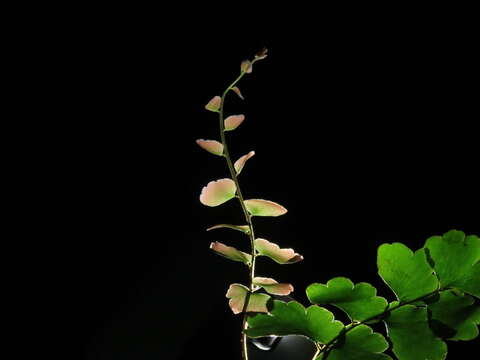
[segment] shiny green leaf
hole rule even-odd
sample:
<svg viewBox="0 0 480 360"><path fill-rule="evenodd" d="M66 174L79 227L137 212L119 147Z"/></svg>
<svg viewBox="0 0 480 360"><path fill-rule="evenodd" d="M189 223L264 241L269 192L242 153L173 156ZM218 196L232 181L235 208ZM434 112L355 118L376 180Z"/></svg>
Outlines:
<svg viewBox="0 0 480 360"><path fill-rule="evenodd" d="M477 262L472 268L470 272L460 281L454 283L453 285L458 288L471 295L473 295L480 299L480 262Z"/></svg>
<svg viewBox="0 0 480 360"><path fill-rule="evenodd" d="M365 325L359 325L346 333L344 341L339 342L328 354L327 359L330 360L387 360L392 358L386 354L382 354L389 346L383 335L376 333L369 327ZM325 359L324 353L316 359Z"/></svg>
<svg viewBox="0 0 480 360"><path fill-rule="evenodd" d="M306 291L309 299L313 304L321 305L330 304L334 305L346 312L351 320L359 321L363 321L377 315L382 313L387 307L388 303L384 298L376 296L376 289L370 284L363 282L355 285L350 279L343 277L338 277L330 280L325 284L314 283L309 286Z"/></svg>
<svg viewBox="0 0 480 360"><path fill-rule="evenodd" d="M480 297L480 237L473 235L467 236L461 231L452 230L441 236L436 236L429 238L426 242L425 246L432 261L434 269L439 279L442 288L454 287L471 294Z"/></svg>
<svg viewBox="0 0 480 360"><path fill-rule="evenodd" d="M413 305L406 305L395 310L391 311L390 315L385 320L388 327L388 333L393 345L393 351L399 360L441 360L445 359L447 351L447 345L433 333L429 326L427 311L426 307L417 307Z"/></svg>
<svg viewBox="0 0 480 360"><path fill-rule="evenodd" d="M377 262L379 274L394 292L399 300L404 301L409 301L430 293L438 288L438 281L432 270L428 262L424 249L420 249L414 253L407 247L400 243L394 243L392 244L384 244L379 247Z"/></svg>
<svg viewBox="0 0 480 360"><path fill-rule="evenodd" d="M440 300L427 306L431 313L431 321L434 321L444 325L454 330L454 335L446 337L450 340L471 340L477 337L479 333L478 326L480 323L480 304L476 303L472 297L467 295L457 293L453 291L445 291L440 294Z"/></svg>
<svg viewBox="0 0 480 360"><path fill-rule="evenodd" d="M332 340L345 328L341 322L334 320L333 314L326 309L313 305L307 308L303 307L300 303L294 301L287 303L275 300L273 307L269 314L259 314L249 318L248 321L249 328L244 332L251 337L259 337L273 335L281 336L292 335L302 335L308 337L311 341L325 344Z"/></svg>

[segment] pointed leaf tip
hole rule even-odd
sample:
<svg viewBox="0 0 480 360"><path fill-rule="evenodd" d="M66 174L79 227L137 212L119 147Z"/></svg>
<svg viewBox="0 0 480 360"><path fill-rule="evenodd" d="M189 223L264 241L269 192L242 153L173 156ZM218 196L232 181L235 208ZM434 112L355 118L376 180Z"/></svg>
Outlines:
<svg viewBox="0 0 480 360"><path fill-rule="evenodd" d="M268 295L260 293L250 293L249 289L245 286L241 284L231 284L225 296L230 299L229 301L229 305L233 313L236 314L243 312L246 300L248 295L248 304L246 312L253 312L268 313L267 304L270 299Z"/></svg>
<svg viewBox="0 0 480 360"><path fill-rule="evenodd" d="M269 257L276 262L280 264L292 264L303 260L303 256L300 255L290 248L281 249L277 244L269 242L270 241L263 239L259 238L255 240L255 247L259 254L260 255Z"/></svg>
<svg viewBox="0 0 480 360"><path fill-rule="evenodd" d="M237 175L241 172L247 160L251 158L251 157L255 155L255 153L254 151L250 151L248 154L244 155L237 160L234 164L234 167L236 171Z"/></svg>
<svg viewBox="0 0 480 360"><path fill-rule="evenodd" d="M293 285L286 283L279 283L275 280L271 278L255 277L253 280L254 285L261 287L266 291L271 294L276 295L281 295L285 296L289 294L294 291Z"/></svg>
<svg viewBox="0 0 480 360"><path fill-rule="evenodd" d="M236 186L233 180L227 178L209 182L202 190L200 197L200 202L205 205L212 207L220 205L235 197L236 191Z"/></svg>
<svg viewBox="0 0 480 360"><path fill-rule="evenodd" d="M265 46L264 48L255 54L255 60L261 60L266 58L267 56L268 49Z"/></svg>
<svg viewBox="0 0 480 360"><path fill-rule="evenodd" d="M211 153L219 156L223 156L224 145L219 142L214 140L209 140L199 139L195 141L200 147L207 151Z"/></svg>
<svg viewBox="0 0 480 360"><path fill-rule="evenodd" d="M238 250L236 248L228 246L222 243L218 242L212 242L210 245L210 249L214 251L218 254L227 258L234 261L246 263L247 265L251 263L251 255Z"/></svg>
<svg viewBox="0 0 480 360"><path fill-rule="evenodd" d="M240 99L244 100L244 98L240 90L237 86L233 87L232 89L237 95Z"/></svg>
<svg viewBox="0 0 480 360"><path fill-rule="evenodd" d="M243 122L245 118L244 115L230 115L232 116L228 116L224 121L224 127L225 131L230 131L235 129Z"/></svg>
<svg viewBox="0 0 480 360"><path fill-rule="evenodd" d="M208 110L214 112L218 112L221 106L221 103L222 101L220 96L215 96L209 101L205 107L207 111Z"/></svg>
<svg viewBox="0 0 480 360"><path fill-rule="evenodd" d="M246 73L248 74L252 72L252 63L248 60L243 60L241 64L241 71Z"/></svg>
<svg viewBox="0 0 480 360"><path fill-rule="evenodd" d="M250 199L243 202L252 216L272 216L276 217L287 213L287 209L279 204L272 201L260 199Z"/></svg>

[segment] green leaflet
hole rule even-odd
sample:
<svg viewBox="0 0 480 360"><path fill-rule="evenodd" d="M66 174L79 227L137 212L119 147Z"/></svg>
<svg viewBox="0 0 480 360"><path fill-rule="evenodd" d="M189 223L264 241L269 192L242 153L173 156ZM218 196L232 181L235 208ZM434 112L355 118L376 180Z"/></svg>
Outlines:
<svg viewBox="0 0 480 360"><path fill-rule="evenodd" d="M430 293L434 291L438 288L438 281L431 268L428 262L424 249L420 249L414 253L407 247L400 243L395 243L391 244L384 244L379 247L377 262L379 274L394 292L399 300L404 302L412 300Z"/></svg>
<svg viewBox="0 0 480 360"><path fill-rule="evenodd" d="M428 239L425 246L429 256L432 260L435 271L439 279L442 288L454 287L480 298L480 238L474 235L466 236L462 231L452 230L441 236L435 236Z"/></svg>
<svg viewBox="0 0 480 360"><path fill-rule="evenodd" d="M235 197L236 191L237 191L235 182L230 179L226 178L218 180L209 182L207 186L203 187L200 197L200 202L207 206L214 207L222 204L226 202Z"/></svg>
<svg viewBox="0 0 480 360"><path fill-rule="evenodd" d="M240 90L237 86L235 86L230 89L235 92L240 99L244 100L244 98Z"/></svg>
<svg viewBox="0 0 480 360"><path fill-rule="evenodd" d="M224 130L226 131L230 131L235 129L243 122L245 118L244 115L230 115L232 116L228 116L224 121Z"/></svg>
<svg viewBox="0 0 480 360"><path fill-rule="evenodd" d="M223 152L224 148L223 144L219 142L214 140L209 140L200 139L196 140L196 142L200 147L209 152L215 155L222 156L223 156Z"/></svg>
<svg viewBox="0 0 480 360"><path fill-rule="evenodd" d="M234 167L236 171L237 175L239 175L244 167L245 164L248 159L249 159L256 154L255 153L254 151L251 151L247 154L242 156L234 163Z"/></svg>
<svg viewBox="0 0 480 360"><path fill-rule="evenodd" d="M376 296L376 290L372 285L363 282L355 285L350 279L343 277L337 277L328 281L326 285L317 283L311 284L306 290L309 300L314 304L320 305L331 304L336 306L346 312L351 320L362 321L374 316L382 313L387 307L388 303L384 298Z"/></svg>
<svg viewBox="0 0 480 360"><path fill-rule="evenodd" d="M254 243L259 256L266 256L270 258L276 262L280 264L290 264L298 262L303 260L303 256L296 253L293 249L289 248L285 249L281 249L277 244L269 242L268 240L257 238Z"/></svg>
<svg viewBox="0 0 480 360"><path fill-rule="evenodd" d="M248 321L249 328L245 331L248 336L253 337L259 337L271 335L283 336L290 335L302 335L308 337L311 341L325 344L332 340L345 328L341 322L334 320L333 314L326 309L313 305L307 308L303 307L300 303L293 301L286 303L281 301L275 300L270 314L259 314L249 318Z"/></svg>
<svg viewBox="0 0 480 360"><path fill-rule="evenodd" d="M210 248L218 254L227 258L231 260L244 263L248 265L251 264L252 259L251 255L244 252L240 251L233 247L228 246L217 241L211 243Z"/></svg>
<svg viewBox="0 0 480 360"><path fill-rule="evenodd" d="M222 100L223 99L219 96L215 96L205 105L205 109L214 112L218 112L221 106Z"/></svg>
<svg viewBox="0 0 480 360"><path fill-rule="evenodd" d="M427 309L423 307L418 307L411 305L407 305L392 311L385 321L388 327L388 333L393 344L393 351L399 360L441 360L445 359L447 351L447 345L442 340L435 336L429 326L427 313Z"/></svg>
<svg viewBox="0 0 480 360"><path fill-rule="evenodd" d="M446 326L453 330L453 335L446 337L450 340L471 340L477 337L479 333L477 326L480 324L480 304L475 304L474 299L470 296L456 293L453 291L446 291L441 293L439 301L433 303L428 306L431 314L431 323Z"/></svg>
<svg viewBox="0 0 480 360"><path fill-rule="evenodd" d="M241 64L241 71L248 74L252 72L252 62L251 62L248 60L243 60Z"/></svg>
<svg viewBox="0 0 480 360"><path fill-rule="evenodd" d="M208 228L207 231L209 231L222 228L227 228L243 232L246 234L248 234L250 233L250 229L248 225L239 225L223 224L219 224Z"/></svg>
<svg viewBox="0 0 480 360"><path fill-rule="evenodd" d="M385 354L381 354L389 347L388 343L382 335L378 333L374 333L372 329L365 325L359 325L346 333L344 341L340 342L339 345L334 347L328 354L327 359L330 360L387 360L392 358ZM317 359L324 359L325 353L322 353Z"/></svg>
<svg viewBox="0 0 480 360"><path fill-rule="evenodd" d="M248 305L246 311L249 312L268 312L267 305L270 299L270 296L260 293L250 293L250 290L245 286L241 284L231 284L225 296L229 299L229 305L234 314L238 314L243 312L246 299L248 298Z"/></svg>
<svg viewBox="0 0 480 360"><path fill-rule="evenodd" d="M472 268L471 272L460 281L456 282L454 285L470 295L473 295L480 299L480 262L477 262Z"/></svg>
<svg viewBox="0 0 480 360"><path fill-rule="evenodd" d="M281 205L272 201L261 199L250 199L248 200L244 200L244 204L248 211L252 216L271 216L275 217L280 216L287 213L287 209Z"/></svg>
<svg viewBox="0 0 480 360"><path fill-rule="evenodd" d="M285 296L290 294L294 289L292 285L287 283L279 283L275 280L271 278L259 277L255 277L253 280L253 284L262 288L270 294L281 295Z"/></svg>

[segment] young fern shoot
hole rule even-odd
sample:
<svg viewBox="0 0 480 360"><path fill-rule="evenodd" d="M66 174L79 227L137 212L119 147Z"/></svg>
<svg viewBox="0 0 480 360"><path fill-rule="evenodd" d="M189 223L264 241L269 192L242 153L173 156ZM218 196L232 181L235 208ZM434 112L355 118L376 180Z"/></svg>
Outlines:
<svg viewBox="0 0 480 360"><path fill-rule="evenodd" d="M201 191L200 202L209 207L219 206L237 197L245 219L245 224L237 225L223 223L209 227L207 231L226 228L244 233L249 240L251 250L247 253L217 241L211 243L210 248L216 253L231 260L245 264L248 270L248 284L230 284L226 294L233 314L243 314L241 334L241 351L243 360L248 360L247 337L281 336L300 335L309 339L316 349L311 360L393 360L389 347L397 360L444 360L447 355L447 341L469 341L478 337L480 321L480 237L476 235L466 235L463 231L452 230L442 235L428 238L423 247L415 251L400 243L383 244L378 248L377 259L378 274L395 296L391 301L378 295L375 287L365 282L355 283L345 277L335 277L324 283L313 283L305 290L311 305L307 307L296 301L285 302L272 299L271 295L289 295L293 290L292 284L280 283L271 278L256 276L255 265L258 257L265 256L279 264L292 264L304 259L292 249L283 249L268 240L256 237L252 220L254 216L277 217L288 212L284 207L272 201L261 199L246 199L241 189L238 177L255 152L251 151L232 162L226 138L227 132L233 132L246 120L244 115L225 115L225 101L228 94L233 92L243 100L243 95L237 85L244 76L251 73L253 64L267 56L267 49L262 49L251 61L245 60L241 63L239 76L225 89L222 95L213 97L204 108L219 115L220 140L196 140L199 146L210 153L225 158L230 177L209 182ZM371 325L384 322L386 334L374 331ZM335 315L339 310L349 317L347 323L336 320Z"/></svg>
<svg viewBox="0 0 480 360"><path fill-rule="evenodd" d="M225 158L230 177L210 182L202 190L200 197L201 203L207 206L218 206L234 198L238 199L245 219L246 225L221 224L212 226L208 230L227 228L243 232L250 239L250 253L246 253L218 242L214 242L209 246L214 252L231 260L244 263L248 267L249 277L248 285L236 284L230 284L226 296L229 300L230 307L234 314L243 313L241 336L241 348L243 360L248 360L247 340L245 331L248 327L248 314L255 313L268 313L267 304L271 296L259 291L263 289L267 294L282 295L288 295L293 289L292 285L279 283L274 279L255 276L255 264L258 256L266 256L280 264L288 264L300 261L304 258L290 249L282 249L277 245L264 239L256 238L252 218L256 216L267 216L276 217L284 214L288 211L282 206L272 201L261 199L245 199L240 186L238 176L250 158L255 155L254 150L243 156L233 163L226 139L226 132L234 131L245 119L245 115L230 115L225 118L225 100L229 92L233 92L243 100L243 96L237 85L244 76L251 73L253 64L267 57L267 49L263 49L255 55L253 60L245 60L241 63L239 76L225 89L222 95L213 97L205 107L209 111L217 113L219 118L220 141L214 140L197 140L197 144L208 152Z"/></svg>

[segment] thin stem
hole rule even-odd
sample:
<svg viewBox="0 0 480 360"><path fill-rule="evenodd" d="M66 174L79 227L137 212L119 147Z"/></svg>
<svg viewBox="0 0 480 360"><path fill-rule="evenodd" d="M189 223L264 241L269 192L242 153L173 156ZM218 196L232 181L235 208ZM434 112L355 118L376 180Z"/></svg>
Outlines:
<svg viewBox="0 0 480 360"><path fill-rule="evenodd" d="M243 317L242 326L241 340L242 348L242 357L244 360L248 360L248 356L247 337L245 332L243 331L246 330L248 325L247 322L247 317L245 316Z"/></svg>
<svg viewBox="0 0 480 360"><path fill-rule="evenodd" d="M244 203L244 198L242 194L236 171L233 165L229 152L225 134L224 117L224 102L227 94L243 77L247 73L241 71L240 75L231 83L223 93L221 99L219 114L220 136L223 147L223 154L226 160L232 180L234 181L237 191L237 197L239 201L247 223L249 227L249 235L251 247L251 262L249 265L249 287L251 292L255 291L254 286L255 269L256 255L254 242L255 236L253 227L252 218L247 209ZM242 323L242 334L241 338L242 350L242 357L244 360L248 360L247 338L244 331L247 327L247 317L246 310L248 306L249 296L247 296L243 310L244 315ZM256 61L253 59L252 64Z"/></svg>
<svg viewBox="0 0 480 360"><path fill-rule="evenodd" d="M387 313L402 307L427 298L441 291L441 288L427 294L414 299L396 305L390 308L385 309L382 313L372 316L362 321L349 324L349 326L344 328L344 330L329 342L319 351L319 354L326 351L324 360L327 358L328 354L332 347L339 338L358 326L369 322L376 319L381 318Z"/></svg>
<svg viewBox="0 0 480 360"><path fill-rule="evenodd" d="M315 345L317 350L316 351L316 352L312 358L312 360L316 360L319 355L321 352L322 348L320 344L316 342Z"/></svg>

